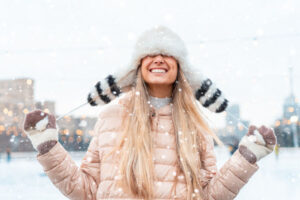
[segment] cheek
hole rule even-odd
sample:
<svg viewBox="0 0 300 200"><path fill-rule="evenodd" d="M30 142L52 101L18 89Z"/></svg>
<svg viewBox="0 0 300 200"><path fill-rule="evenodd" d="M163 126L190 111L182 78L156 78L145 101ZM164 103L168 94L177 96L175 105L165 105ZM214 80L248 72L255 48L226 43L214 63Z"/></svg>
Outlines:
<svg viewBox="0 0 300 200"><path fill-rule="evenodd" d="M149 75L149 72L146 68L146 66L141 66L141 70L142 78L147 82L149 78L148 79Z"/></svg>
<svg viewBox="0 0 300 200"><path fill-rule="evenodd" d="M151 59L149 58L144 58L141 63L141 69L142 77L144 78L147 74L148 73L147 66L151 63Z"/></svg>
<svg viewBox="0 0 300 200"><path fill-rule="evenodd" d="M170 78L173 83L175 80L176 80L178 71L177 70L177 66L173 71L172 69L172 74L170 74Z"/></svg>
<svg viewBox="0 0 300 200"><path fill-rule="evenodd" d="M171 62L170 61L169 66L172 66L171 69L170 73L171 72L169 75L169 79L172 79L170 80L175 81L177 77L178 70L177 63L175 62Z"/></svg>

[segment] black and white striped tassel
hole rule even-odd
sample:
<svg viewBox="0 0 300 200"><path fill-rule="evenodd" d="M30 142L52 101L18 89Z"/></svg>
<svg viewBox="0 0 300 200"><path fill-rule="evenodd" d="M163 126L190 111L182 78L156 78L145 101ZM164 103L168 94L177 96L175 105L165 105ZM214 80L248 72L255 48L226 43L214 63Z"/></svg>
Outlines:
<svg viewBox="0 0 300 200"><path fill-rule="evenodd" d="M215 87L215 86L210 79L207 79L202 82L200 86L195 92L195 98L206 108L213 112L219 113L223 111L227 108L228 104L228 100L223 97L222 91ZM91 106L95 106L103 104L107 104L120 95L122 92L116 83L116 79L113 75L109 75L102 81L97 82L92 91L88 95L88 101ZM106 91L109 87L109 92L105 94L104 91Z"/></svg>
<svg viewBox="0 0 300 200"><path fill-rule="evenodd" d="M211 111L214 112L219 113L223 111L227 108L228 104L228 100L223 97L222 91L215 87L215 85L211 80L207 78L207 79L203 81L200 87L196 90L195 95L196 99L199 100L202 105L207 108Z"/></svg>
<svg viewBox="0 0 300 200"><path fill-rule="evenodd" d="M88 95L87 99L88 103L92 106L98 106L96 105L106 104L110 102L121 94L121 90L120 89L116 84L115 78L111 75L108 75L104 80L100 81L99 80ZM108 93L105 93L105 90L106 92L109 87Z"/></svg>

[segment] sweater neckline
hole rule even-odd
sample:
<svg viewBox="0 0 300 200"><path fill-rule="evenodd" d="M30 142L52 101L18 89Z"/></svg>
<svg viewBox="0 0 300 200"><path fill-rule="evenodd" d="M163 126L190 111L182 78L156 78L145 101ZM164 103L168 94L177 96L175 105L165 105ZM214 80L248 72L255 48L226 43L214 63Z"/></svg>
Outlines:
<svg viewBox="0 0 300 200"><path fill-rule="evenodd" d="M150 104L156 108L157 109L159 109L171 103L171 97L163 97L165 98L154 97L150 95L149 98Z"/></svg>

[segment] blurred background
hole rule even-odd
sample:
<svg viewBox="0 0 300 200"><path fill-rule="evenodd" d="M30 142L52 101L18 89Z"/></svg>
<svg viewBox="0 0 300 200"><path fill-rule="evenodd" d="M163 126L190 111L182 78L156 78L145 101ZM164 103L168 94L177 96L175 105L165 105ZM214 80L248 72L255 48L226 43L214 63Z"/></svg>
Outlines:
<svg viewBox="0 0 300 200"><path fill-rule="evenodd" d="M300 198L299 186L300 182L300 140L300 107L299 103L300 67L300 2L295 0L251 1L230 0L226 1L180 1L112 0L108 1L98 0L73 1L69 0L0 0L0 188L0 199L66 199L51 183L45 175L36 160L36 154L22 129L25 114L35 109L41 109L59 117L85 102L88 93L97 81L128 64L136 38L147 29L159 25L166 25L180 35L186 43L191 63L202 73L214 81L230 102L227 112L215 114L203 109L213 128L226 145L225 148L216 147L219 168L235 150L240 139L245 135L250 124L260 125L264 124L274 129L278 139L278 145L272 154L258 163L260 169L242 190L236 199L287 199L295 200ZM70 153L78 165L84 155L93 134L93 128L101 107L91 107L87 105L64 117L58 122L59 130L59 140Z"/></svg>

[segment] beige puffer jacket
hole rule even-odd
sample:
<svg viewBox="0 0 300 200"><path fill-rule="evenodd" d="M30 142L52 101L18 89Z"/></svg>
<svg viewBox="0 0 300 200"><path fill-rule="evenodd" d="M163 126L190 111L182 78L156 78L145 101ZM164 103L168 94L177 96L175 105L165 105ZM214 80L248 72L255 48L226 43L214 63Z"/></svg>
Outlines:
<svg viewBox="0 0 300 200"><path fill-rule="evenodd" d="M109 152L116 143L119 133L118 128L120 128L121 122L121 118L126 106L126 95L104 106L99 114L99 118L95 126L95 135L92 140L79 168L59 142L47 153L36 157L42 166L45 172L57 188L66 196L70 199L86 200L87 199L97 200L104 199L134 199L133 195L124 193L121 188L115 187L115 179L118 178L118 169L116 156L109 160L101 160L102 157ZM186 186L183 174L178 173L177 158L175 147L175 138L171 115L171 106L167 105L159 109L153 109L156 115L152 115L152 129L156 135L154 145L154 158L155 174L156 178L154 187L155 195L155 199L186 199ZM258 168L257 164L250 164L237 150L233 155L218 172L217 169L212 137L207 137L208 144L206 150L202 152L202 182L207 200L230 200L235 198L239 191ZM206 172L216 170L217 174L211 179ZM178 181L175 191L171 189L177 177Z"/></svg>

